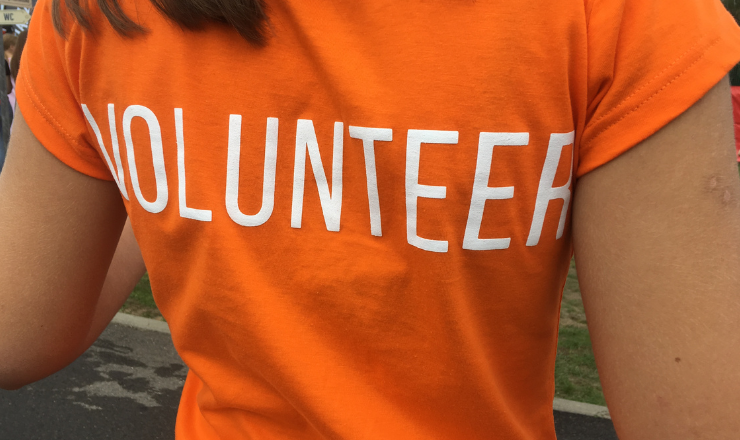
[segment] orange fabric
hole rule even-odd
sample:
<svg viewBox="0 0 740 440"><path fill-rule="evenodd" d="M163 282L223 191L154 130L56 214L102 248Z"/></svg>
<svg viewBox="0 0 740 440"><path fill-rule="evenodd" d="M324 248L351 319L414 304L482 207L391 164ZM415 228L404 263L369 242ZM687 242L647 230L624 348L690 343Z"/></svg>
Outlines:
<svg viewBox="0 0 740 440"><path fill-rule="evenodd" d="M177 422L177 439L555 439L552 410L559 302L571 255L569 207L575 176L580 176L618 156L668 123L707 92L740 58L740 32L718 0L649 0L510 2L327 1L269 0L272 34L267 48L254 49L229 29L213 25L196 35L166 21L144 0L124 1L124 8L151 31L145 36L121 38L94 11L95 35L70 23L66 42L54 32L49 14L50 0L41 0L35 10L18 83L18 102L33 132L54 155L83 174L118 181L148 268L156 301L171 327L175 347L190 368Z"/></svg>

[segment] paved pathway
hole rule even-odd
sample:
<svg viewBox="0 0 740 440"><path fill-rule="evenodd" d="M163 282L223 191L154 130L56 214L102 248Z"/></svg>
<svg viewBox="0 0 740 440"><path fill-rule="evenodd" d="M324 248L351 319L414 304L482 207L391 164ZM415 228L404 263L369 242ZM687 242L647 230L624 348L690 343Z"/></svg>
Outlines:
<svg viewBox="0 0 740 440"><path fill-rule="evenodd" d="M71 365L59 373L15 392L0 391L0 439L5 440L169 440L173 439L175 418L180 394L187 370L175 352L168 334L160 331L148 330L112 323L90 349ZM617 440L610 420L559 411L554 411L558 440ZM155 329L159 323L150 323Z"/></svg>

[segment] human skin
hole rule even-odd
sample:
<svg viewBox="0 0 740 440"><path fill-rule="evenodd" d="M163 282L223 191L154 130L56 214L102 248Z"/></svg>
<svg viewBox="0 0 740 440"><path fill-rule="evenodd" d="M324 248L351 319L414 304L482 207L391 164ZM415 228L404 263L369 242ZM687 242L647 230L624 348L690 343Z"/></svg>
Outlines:
<svg viewBox="0 0 740 440"><path fill-rule="evenodd" d="M642 144L578 180L573 199L573 237L584 302L605 395L620 439L735 439L740 429L740 331L740 275L740 182L735 164L729 86L725 79L692 108ZM92 343L126 297L102 294L126 215L116 183L97 180L70 169L42 147L19 115L6 165L0 182L0 232L0 386L11 390L40 379L68 365ZM112 285L136 283L142 267L127 271Z"/></svg>
<svg viewBox="0 0 740 440"><path fill-rule="evenodd" d="M95 310L89 332L81 349L85 350L94 343L121 307L133 290L138 282L146 271L144 262L130 222L127 220L122 231L117 247L107 273Z"/></svg>
<svg viewBox="0 0 740 440"><path fill-rule="evenodd" d="M740 183L734 151L734 137L729 83L725 79L692 108L636 148L578 180L574 196L573 227L576 264L591 338L606 399L619 439L736 439L740 430L740 239Z"/></svg>

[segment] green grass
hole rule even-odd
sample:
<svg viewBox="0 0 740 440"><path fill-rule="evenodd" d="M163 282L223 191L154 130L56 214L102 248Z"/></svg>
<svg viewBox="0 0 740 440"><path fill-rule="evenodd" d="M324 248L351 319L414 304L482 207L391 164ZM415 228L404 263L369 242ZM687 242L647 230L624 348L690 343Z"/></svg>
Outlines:
<svg viewBox="0 0 740 440"><path fill-rule="evenodd" d="M572 262L564 290L561 310L560 329L555 370L555 379L556 397L601 405L605 405L592 350L574 264ZM121 312L157 319L163 320L154 302L148 276L146 274L140 281L131 295L122 308Z"/></svg>
<svg viewBox="0 0 740 440"><path fill-rule="evenodd" d="M605 402L596 368L588 330L565 326L560 329L557 358L556 360L555 377L556 397L605 406Z"/></svg>
<svg viewBox="0 0 740 440"><path fill-rule="evenodd" d="M605 405L604 399L592 349L589 335L574 263L572 262L564 290L561 311L560 326L555 371L555 379L556 397L583 402L601 405Z"/></svg>
<svg viewBox="0 0 740 440"><path fill-rule="evenodd" d="M161 320L163 319L157 307L153 298L148 274L145 274L137 284L132 293L122 307L121 312L127 313L139 316Z"/></svg>

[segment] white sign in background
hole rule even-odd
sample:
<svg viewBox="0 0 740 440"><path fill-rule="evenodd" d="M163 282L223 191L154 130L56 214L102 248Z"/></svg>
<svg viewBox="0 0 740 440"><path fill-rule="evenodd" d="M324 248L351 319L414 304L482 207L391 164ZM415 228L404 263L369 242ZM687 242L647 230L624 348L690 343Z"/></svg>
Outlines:
<svg viewBox="0 0 740 440"><path fill-rule="evenodd" d="M32 5L32 0L0 0L0 5L13 6L21 7L26 8L30 8L34 5Z"/></svg>
<svg viewBox="0 0 740 440"><path fill-rule="evenodd" d="M0 10L0 25L19 24L23 24L27 23L30 19L31 15L23 10Z"/></svg>

